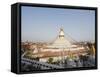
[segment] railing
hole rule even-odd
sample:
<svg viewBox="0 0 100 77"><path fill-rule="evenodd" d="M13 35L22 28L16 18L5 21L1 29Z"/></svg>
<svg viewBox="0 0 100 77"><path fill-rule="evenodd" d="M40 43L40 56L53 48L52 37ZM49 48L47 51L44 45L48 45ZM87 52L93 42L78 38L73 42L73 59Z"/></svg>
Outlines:
<svg viewBox="0 0 100 77"><path fill-rule="evenodd" d="M26 58L22 58L21 62L29 65L32 64L33 66L40 67L47 69L60 69L65 68L60 66L55 65L42 62L40 62L35 60L31 60Z"/></svg>

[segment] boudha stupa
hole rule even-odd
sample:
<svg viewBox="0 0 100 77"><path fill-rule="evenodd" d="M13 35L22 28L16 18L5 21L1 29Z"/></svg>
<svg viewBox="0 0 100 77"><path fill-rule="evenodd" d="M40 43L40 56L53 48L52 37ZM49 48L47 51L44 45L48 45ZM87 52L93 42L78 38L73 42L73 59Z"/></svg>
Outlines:
<svg viewBox="0 0 100 77"><path fill-rule="evenodd" d="M48 62L46 61L50 58L53 58L54 61L61 60L63 56L64 57L66 58L71 55L77 56L80 55L87 53L85 52L85 48L82 46L74 43L67 38L66 39L65 34L63 28L60 28L59 34L58 35L56 39L53 43L50 44L45 46L46 47L41 48L39 52L35 53L32 54L35 55L35 56L40 58L38 59L43 62Z"/></svg>

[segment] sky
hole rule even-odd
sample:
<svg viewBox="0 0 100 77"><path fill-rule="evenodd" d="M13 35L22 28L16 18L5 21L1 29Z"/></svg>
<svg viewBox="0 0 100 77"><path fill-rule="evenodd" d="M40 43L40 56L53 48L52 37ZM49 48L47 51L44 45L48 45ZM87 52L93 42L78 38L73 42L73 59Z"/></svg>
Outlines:
<svg viewBox="0 0 100 77"><path fill-rule="evenodd" d="M95 39L95 11L93 10L88 10L72 9L67 9L51 8L36 7L22 6L21 9L21 19L22 23L21 21L22 31L21 29L22 33L22 41L33 41L37 42L42 41L46 42L55 40L56 38L59 33L59 30L62 26L63 30L64 28L65 36L69 35L72 38L77 41L94 41Z"/></svg>

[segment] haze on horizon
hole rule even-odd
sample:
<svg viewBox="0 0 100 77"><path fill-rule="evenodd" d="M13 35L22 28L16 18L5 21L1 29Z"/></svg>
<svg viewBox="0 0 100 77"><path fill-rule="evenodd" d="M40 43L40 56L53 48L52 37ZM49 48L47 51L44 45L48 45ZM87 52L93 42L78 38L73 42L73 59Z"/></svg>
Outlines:
<svg viewBox="0 0 100 77"><path fill-rule="evenodd" d="M55 40L57 36L59 34L59 30L62 26L63 30L64 28L65 36L67 36L67 34L71 36L71 37L77 41L94 41L95 39L95 11L91 10L86 10L70 9L65 9L49 8L35 7L31 7L23 6L21 8L22 13L21 11L21 21L22 29L21 27L22 31L21 29L22 37L22 41L51 41Z"/></svg>

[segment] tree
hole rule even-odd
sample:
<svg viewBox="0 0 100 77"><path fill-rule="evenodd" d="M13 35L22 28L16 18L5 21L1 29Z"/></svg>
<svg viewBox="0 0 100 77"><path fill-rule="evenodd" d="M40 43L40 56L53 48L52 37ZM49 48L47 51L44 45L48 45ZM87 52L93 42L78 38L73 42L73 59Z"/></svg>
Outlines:
<svg viewBox="0 0 100 77"><path fill-rule="evenodd" d="M49 58L47 62L51 64L52 62L53 64L53 58Z"/></svg>

